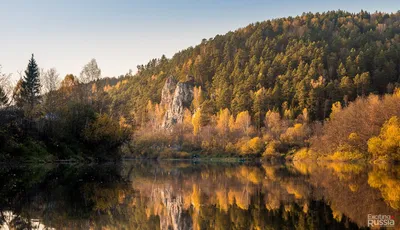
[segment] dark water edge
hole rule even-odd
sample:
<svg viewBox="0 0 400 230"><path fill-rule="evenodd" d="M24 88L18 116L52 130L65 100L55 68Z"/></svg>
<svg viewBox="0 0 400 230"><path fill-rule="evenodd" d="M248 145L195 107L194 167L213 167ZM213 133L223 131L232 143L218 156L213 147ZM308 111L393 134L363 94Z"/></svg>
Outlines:
<svg viewBox="0 0 400 230"><path fill-rule="evenodd" d="M176 161L189 162L253 162L272 161L258 157L251 158L233 157L215 157L181 158L148 158L126 157L121 158L114 158L92 159L74 158L59 160L52 160L48 161L39 159L35 160L29 159L30 160L19 159L15 159L4 161L0 161L0 165L3 164L15 165L22 164L30 165L31 164L93 164L118 163L126 161L141 162L145 161L164 162ZM279 162L284 163L286 159L281 158L279 159L274 159L273 162Z"/></svg>
<svg viewBox="0 0 400 230"><path fill-rule="evenodd" d="M227 159L209 159L183 160L171 159L159 161L131 159L118 162L96 163L88 164L64 162L57 164L0 164L0 226L7 224L17 229L33 229L35 224L60 229L99 229L103 228L116 229L351 229L367 228L367 214L389 214L394 216L396 223L399 223L400 193L400 169L398 165L388 165L352 164L325 162L319 164L299 162L292 162L273 164L255 160L242 162L234 158Z"/></svg>

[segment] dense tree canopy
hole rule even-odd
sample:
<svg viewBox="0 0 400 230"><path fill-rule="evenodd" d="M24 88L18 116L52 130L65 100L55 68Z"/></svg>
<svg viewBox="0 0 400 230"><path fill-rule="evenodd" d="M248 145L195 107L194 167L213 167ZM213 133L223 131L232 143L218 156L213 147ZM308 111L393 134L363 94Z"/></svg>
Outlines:
<svg viewBox="0 0 400 230"><path fill-rule="evenodd" d="M170 60L164 56L159 59L154 59L145 65L138 66L138 73L129 80L121 89L112 91L113 104L112 112L124 115L135 114L135 121L141 121L147 101L159 102L163 83L167 76L172 75L182 80L189 74L194 76L196 84L201 87L205 97L203 101L210 101L214 106L214 115L221 109L228 108L235 115L243 111L248 111L258 126L262 125L261 118L266 111L275 110L295 117L307 108L310 120L322 120L328 117L332 103L340 101L345 105L357 97L371 93L383 94L392 91L399 81L400 73L400 12L390 14L361 12L356 14L340 11L330 11L325 13L305 13L300 16L277 19L254 23L233 32L203 40L201 44L178 52Z"/></svg>

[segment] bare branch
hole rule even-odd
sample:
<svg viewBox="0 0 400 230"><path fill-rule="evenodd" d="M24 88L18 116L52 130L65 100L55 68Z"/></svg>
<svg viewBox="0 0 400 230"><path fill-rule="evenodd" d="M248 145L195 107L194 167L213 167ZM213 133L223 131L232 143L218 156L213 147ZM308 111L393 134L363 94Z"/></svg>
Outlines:
<svg viewBox="0 0 400 230"><path fill-rule="evenodd" d="M59 74L55 68L52 68L48 70L47 71L41 70L41 81L43 86L42 91L43 94L56 90L57 90L60 84Z"/></svg>

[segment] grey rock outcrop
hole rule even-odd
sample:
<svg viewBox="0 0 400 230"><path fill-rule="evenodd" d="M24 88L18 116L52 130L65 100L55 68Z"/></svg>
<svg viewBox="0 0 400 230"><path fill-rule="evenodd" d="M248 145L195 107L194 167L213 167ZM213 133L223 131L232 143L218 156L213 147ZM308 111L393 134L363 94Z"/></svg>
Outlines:
<svg viewBox="0 0 400 230"><path fill-rule="evenodd" d="M176 83L176 81L171 77L167 79L162 91L162 95L161 104L165 106L166 110L163 122L162 127L166 129L170 129L173 125L182 123L183 121L185 108L189 108L193 100L193 92L194 84L192 78L185 82Z"/></svg>
<svg viewBox="0 0 400 230"><path fill-rule="evenodd" d="M161 98L161 102L160 105L168 110L172 103L175 90L176 89L177 81L176 79L172 77L168 77L166 80L166 81L162 90Z"/></svg>

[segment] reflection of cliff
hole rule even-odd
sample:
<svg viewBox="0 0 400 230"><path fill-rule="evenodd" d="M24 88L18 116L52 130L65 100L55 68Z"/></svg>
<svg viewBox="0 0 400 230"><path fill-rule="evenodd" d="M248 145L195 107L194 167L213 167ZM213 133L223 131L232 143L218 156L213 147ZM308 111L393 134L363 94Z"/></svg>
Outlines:
<svg viewBox="0 0 400 230"><path fill-rule="evenodd" d="M15 217L6 219L8 225L17 224L29 224L34 219L44 226L59 228L84 229L243 229L323 229L327 228L340 229L366 226L366 214L390 214L399 219L399 167L379 167L369 168L364 165L338 164L304 164L296 162L292 165L246 164L194 164L190 162L173 162L160 164L155 162L136 163L137 162L123 164L118 174L115 168L97 168L79 169L71 168L52 170L40 175L31 171L21 175L20 171L0 171L0 180L5 186L0 189L0 214L12 212ZM20 175L15 178L8 175Z"/></svg>
<svg viewBox="0 0 400 230"><path fill-rule="evenodd" d="M235 179L234 175L230 176L232 180L227 182L226 174L232 174L234 168L205 168L204 170L187 168L184 167L176 169L175 167L167 168L158 167L152 176L131 178L133 188L139 190L141 195L145 197L149 196L147 207L147 212L149 216L156 215L160 217L160 225L161 229L200 229L200 214L204 208L210 205L216 205L218 209L224 212L228 212L228 207L235 204L244 210L247 209L250 203L250 189L254 190L254 184L246 180L244 188L242 182L246 172L247 167L242 167L239 173L240 179ZM188 174L187 170L192 172ZM187 214L191 213L191 217ZM135 186L140 184L140 187Z"/></svg>
<svg viewBox="0 0 400 230"><path fill-rule="evenodd" d="M180 195L175 196L173 190L172 186L168 186L163 188L158 187L153 189L150 197L150 201L153 205L153 210L148 210L151 212L147 214L158 215L160 218L160 229L171 229L175 230L182 229L191 229L192 222L189 216L185 213L184 200L182 196ZM156 204L160 205L158 209Z"/></svg>
<svg viewBox="0 0 400 230"><path fill-rule="evenodd" d="M186 229L175 227L184 224L193 226L193 229L204 229L204 225L207 218L215 219L215 215L220 216L221 226L216 223L216 230L219 225L222 229L236 228L240 225L244 228L248 227L246 218L258 218L260 229L265 228L268 224L259 218L266 215L271 217L276 225L275 228L279 228L280 221L286 222L293 227L298 225L300 220L313 219L323 224L324 220L317 220L327 215L333 217L329 212L330 208L326 208L327 213L321 216L313 216L314 211L320 213L318 204L311 200L313 189L307 182L308 177L288 171L285 167L272 165L252 166L214 167L210 166L198 167L191 167L161 164L151 171L151 176L131 178L132 186L140 191L141 197L151 193L151 198L146 206L149 207L149 215L160 216L161 229ZM182 213L191 213L192 221L183 221ZM345 216L337 223L334 219L332 224L340 226L347 220ZM254 217L245 216L251 208L254 213ZM209 214L211 209L213 214L207 217L205 212ZM229 227L227 223L238 224ZM296 217L289 222L291 215ZM240 214L240 216L232 216L233 213ZM209 226L205 229L214 229Z"/></svg>
<svg viewBox="0 0 400 230"><path fill-rule="evenodd" d="M152 199L148 202L148 207L159 207L152 209L151 215L159 215L161 220L162 229L183 229L175 226L182 226L182 213L191 213L192 222L186 220L186 226L201 227L204 221L201 214L210 207L216 207L215 212L230 214L235 209L246 211L258 206L259 212L268 213L281 213L283 220L294 214L298 219L317 218L312 213L321 211L315 205L322 201L327 203L332 210L325 214L331 217L332 224L351 226L353 221L359 226L366 226L366 217L369 213L400 215L399 211L394 209L396 204L396 191L387 191L394 182L394 178L374 182L374 186L381 189L371 188L371 181L376 169L372 170L368 175L366 167L361 165L336 164L314 165L303 165L297 163L287 168L283 166L265 164L260 166L256 165L251 166L217 167L207 166L194 168L190 165L158 165L150 177L141 177L131 178L133 187L139 190L142 195L151 194ZM385 178L381 174L379 178Z"/></svg>

